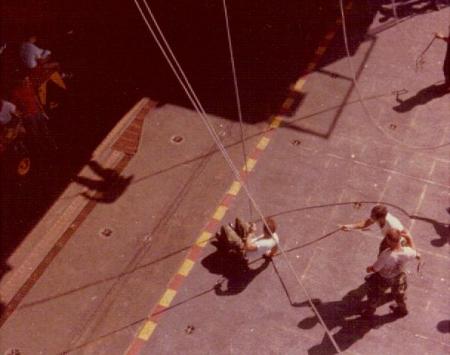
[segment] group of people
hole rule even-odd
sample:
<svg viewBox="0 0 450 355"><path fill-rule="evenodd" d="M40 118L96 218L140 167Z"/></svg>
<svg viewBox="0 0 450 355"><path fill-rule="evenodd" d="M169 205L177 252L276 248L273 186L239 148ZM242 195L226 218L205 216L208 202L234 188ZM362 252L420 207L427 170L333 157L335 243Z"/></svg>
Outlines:
<svg viewBox="0 0 450 355"><path fill-rule="evenodd" d="M25 134L33 148L42 149L56 149L56 145L49 132L47 125L48 117L38 95L39 80L46 72L50 73L59 69L59 64L51 61L51 51L39 48L36 44L38 38L33 34L26 39L21 45L17 56L18 62L10 76L8 85L3 85L0 103L0 153L7 148L8 144L21 132ZM7 49L3 48L2 56Z"/></svg>
<svg viewBox="0 0 450 355"><path fill-rule="evenodd" d="M408 314L406 302L407 277L405 271L405 266L408 261L416 259L420 260L420 256L416 249L411 235L404 227L398 218L389 213L385 205L377 205L372 208L370 217L357 223L339 225L340 230L347 231L359 229L363 230L373 225L378 225L383 236L378 251L378 256L375 262L366 269L368 274L365 278L368 287L367 298L367 307L362 313L363 318L371 318L380 304L386 291L391 288L392 296L396 302L396 306L392 305L390 307L394 314L398 316L404 316ZM235 223L223 226L217 236L218 241L222 243L233 253L240 253L247 262L252 261L256 258L262 257L269 260L278 253L279 246L279 238L276 232L276 225L274 220L270 218L264 219L263 234L256 236L256 224L243 222L237 217Z"/></svg>
<svg viewBox="0 0 450 355"><path fill-rule="evenodd" d="M404 316L408 314L408 310L405 302L406 300L407 279L405 271L405 266L408 261L416 259L420 260L420 255L416 250L413 240L409 232L405 229L400 220L391 214L384 205L377 205L372 208L370 217L362 221L351 224L338 225L342 230L347 231L358 229L363 230L374 224L378 225L382 234L383 238L379 246L377 259L374 263L366 268L368 274L365 278L368 284L367 307L363 314L364 317L370 318L375 312L380 303L385 291L390 288L393 296L398 306L390 306L395 315Z"/></svg>

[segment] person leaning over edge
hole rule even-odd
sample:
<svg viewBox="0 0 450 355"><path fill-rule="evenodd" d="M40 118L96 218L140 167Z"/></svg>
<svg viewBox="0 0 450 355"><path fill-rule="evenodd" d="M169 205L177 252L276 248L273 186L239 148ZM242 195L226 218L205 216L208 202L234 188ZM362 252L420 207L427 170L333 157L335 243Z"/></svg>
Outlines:
<svg viewBox="0 0 450 355"><path fill-rule="evenodd" d="M362 313L362 317L370 318L375 312L385 291L391 287L393 297L398 305L396 307L392 305L390 307L394 314L400 316L404 316L408 314L408 310L405 302L406 298L407 280L406 274L404 271L405 264L409 261L415 258L420 260L420 255L415 249L410 239L406 241L406 246L402 246L401 242L402 236L400 231L396 229L392 229L386 234L386 239L388 246L378 257L375 263L366 269L367 273L371 273L367 279L368 289L367 298L368 296L367 306L366 310Z"/></svg>
<svg viewBox="0 0 450 355"><path fill-rule="evenodd" d="M383 205L377 205L372 208L371 212L370 217L357 223L338 225L341 230L345 231L349 231L357 229L365 229L372 225L376 223L379 226L384 238L380 244L379 249L378 255L389 246L386 240L387 233L392 229L396 229L400 231L401 235L401 242L404 246L407 242L413 245L412 237L400 221L400 220L387 211L387 207Z"/></svg>

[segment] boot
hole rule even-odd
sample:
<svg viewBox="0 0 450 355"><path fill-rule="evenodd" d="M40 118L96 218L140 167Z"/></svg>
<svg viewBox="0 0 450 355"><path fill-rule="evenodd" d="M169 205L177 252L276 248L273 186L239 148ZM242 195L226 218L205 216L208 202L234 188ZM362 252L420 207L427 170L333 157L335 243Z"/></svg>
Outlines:
<svg viewBox="0 0 450 355"><path fill-rule="evenodd" d="M395 315L399 317L403 317L407 315L408 313L408 311L405 304L398 304L397 306L393 305L390 305L389 307L394 314Z"/></svg>

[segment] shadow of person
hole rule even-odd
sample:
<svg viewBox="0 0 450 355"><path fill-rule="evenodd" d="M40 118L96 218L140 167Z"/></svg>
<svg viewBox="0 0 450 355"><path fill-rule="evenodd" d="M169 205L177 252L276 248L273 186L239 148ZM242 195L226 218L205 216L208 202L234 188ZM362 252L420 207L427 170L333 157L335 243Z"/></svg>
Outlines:
<svg viewBox="0 0 450 355"><path fill-rule="evenodd" d="M369 319L364 319L360 315L365 308L365 301L361 301L367 293L367 284L364 283L355 289L350 291L339 301L328 302L324 303L319 299L313 299L312 301L322 318L327 327L330 331L335 328L340 328L338 332L333 336L342 351L346 350L353 344L364 337L371 329L377 328L384 324L395 321L398 317L391 313L380 316L374 316ZM308 354L320 355L329 354L336 354L337 351L325 333L321 343L312 347L308 350ZM311 329L320 322L316 316L312 316L304 319L298 323L298 327L302 329ZM392 294L385 294L379 304L389 303L392 299ZM304 302L300 303L294 303L293 306L300 307L309 306L309 302Z"/></svg>
<svg viewBox="0 0 450 355"><path fill-rule="evenodd" d="M406 4L397 4L394 12L393 8L387 9L381 6L379 10L383 17L380 18L379 22L384 22L396 16L400 19L410 16L424 14L431 11L438 11L439 7L435 1L431 0L418 0L411 2L405 0L402 2L406 2Z"/></svg>
<svg viewBox="0 0 450 355"><path fill-rule="evenodd" d="M450 244L450 224L441 222L439 222L430 218L422 217L412 215L414 216L410 216L411 219L414 219L426 222L432 224L436 232L439 236L439 238L431 240L430 244L436 247L442 247L446 245L446 244Z"/></svg>
<svg viewBox="0 0 450 355"><path fill-rule="evenodd" d="M429 102L434 99L438 98L450 93L446 84L434 85L434 84L430 86L423 89L418 92L413 96L405 100L400 100L402 99L397 98L397 102L399 102L399 105L393 107L393 111L394 110L400 113L408 112L415 107L419 105L423 105Z"/></svg>
<svg viewBox="0 0 450 355"><path fill-rule="evenodd" d="M240 294L249 285L251 281L269 265L270 261L266 258L257 268L250 268L248 262L239 253L231 253L216 242L215 241L211 243L216 246L217 250L203 259L201 263L208 271L214 274L218 274L223 276L222 280L215 285L214 289L215 293L220 296L226 296ZM226 289L222 289L223 283L227 281Z"/></svg>
<svg viewBox="0 0 450 355"><path fill-rule="evenodd" d="M99 165L96 161L90 161L88 165L95 174L99 176L102 180L96 180L81 176L76 176L73 181L88 188L91 192L84 192L80 194L89 200L106 203L111 203L117 200L117 198L121 196L133 179L133 175L126 177L119 175L114 169L104 168Z"/></svg>
<svg viewBox="0 0 450 355"><path fill-rule="evenodd" d="M450 333L450 320L442 320L444 321L440 321L437 325L437 329L442 333Z"/></svg>

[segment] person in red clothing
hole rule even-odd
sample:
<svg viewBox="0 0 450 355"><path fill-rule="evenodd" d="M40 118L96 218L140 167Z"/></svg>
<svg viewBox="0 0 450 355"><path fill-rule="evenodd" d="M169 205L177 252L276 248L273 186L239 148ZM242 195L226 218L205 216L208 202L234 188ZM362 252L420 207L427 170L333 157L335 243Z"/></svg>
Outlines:
<svg viewBox="0 0 450 355"><path fill-rule="evenodd" d="M49 148L56 149L56 145L48 130L47 122L47 118L37 97L35 89L28 75L26 76L13 88L11 95L11 100L15 103L24 123L25 127L31 136L32 143L41 148Z"/></svg>

